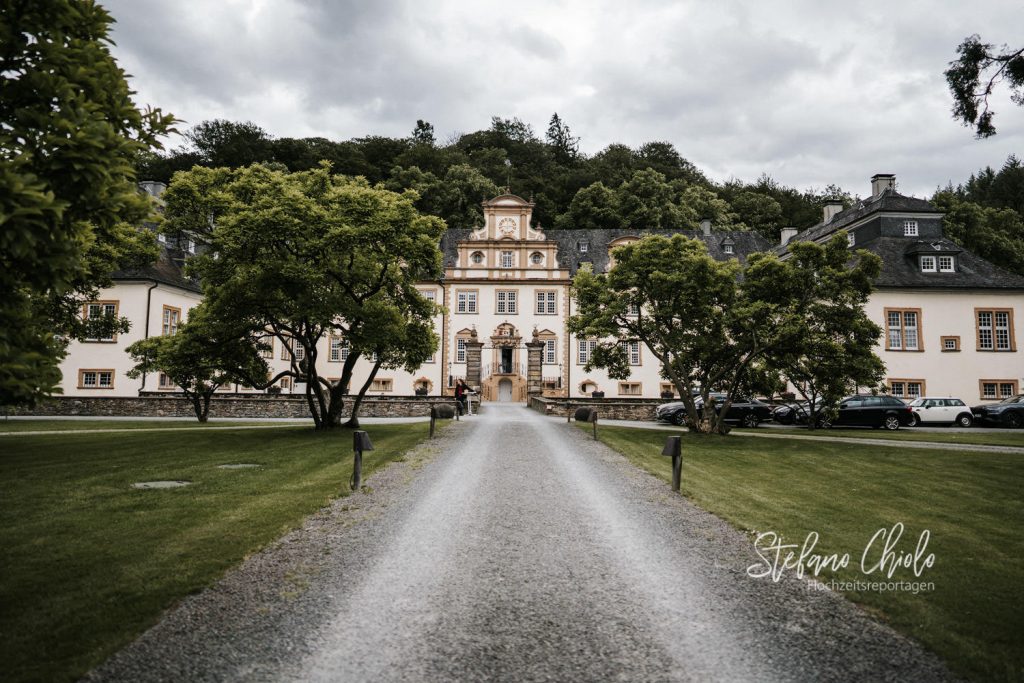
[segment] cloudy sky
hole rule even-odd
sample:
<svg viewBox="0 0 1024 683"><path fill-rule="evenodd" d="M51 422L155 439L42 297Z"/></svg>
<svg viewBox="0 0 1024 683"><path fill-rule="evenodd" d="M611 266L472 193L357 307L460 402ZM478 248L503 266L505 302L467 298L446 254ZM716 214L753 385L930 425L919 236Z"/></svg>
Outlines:
<svg viewBox="0 0 1024 683"><path fill-rule="evenodd" d="M484 0L392 1L258 0L100 0L114 15L115 56L131 75L138 103L161 107L191 124L213 118L254 121L275 136L321 136L340 140L372 134L405 137L419 118L432 122L440 139L489 127L490 116L519 117L541 134L556 110L581 139L581 149L591 154L616 141L633 146L665 139L712 178L754 180L764 171L785 184L803 188L838 184L856 194L867 194L869 177L876 172L896 173L902 192L922 196L985 165L1000 166L1010 152L1024 158L1024 108L1012 104L1003 90L995 100L997 136L981 142L950 118L951 103L942 74L961 39L974 32L993 44L1024 42L1024 4L1011 0L928 2L737 1L557 0L492 3Z"/></svg>

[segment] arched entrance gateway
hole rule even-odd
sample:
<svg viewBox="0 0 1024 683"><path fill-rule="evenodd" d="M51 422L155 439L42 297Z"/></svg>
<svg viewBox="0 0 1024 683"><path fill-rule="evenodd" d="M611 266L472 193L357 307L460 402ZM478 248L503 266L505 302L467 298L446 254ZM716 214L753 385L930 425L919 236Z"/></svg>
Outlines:
<svg viewBox="0 0 1024 683"><path fill-rule="evenodd" d="M527 386L526 354L522 344L522 337L514 325L506 321L497 326L483 350L483 364L481 370L481 385L482 401L525 401Z"/></svg>

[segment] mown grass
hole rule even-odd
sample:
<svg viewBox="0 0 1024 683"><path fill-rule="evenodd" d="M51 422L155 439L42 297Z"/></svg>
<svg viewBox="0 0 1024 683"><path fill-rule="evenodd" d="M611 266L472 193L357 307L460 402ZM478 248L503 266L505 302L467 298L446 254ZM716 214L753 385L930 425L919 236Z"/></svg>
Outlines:
<svg viewBox="0 0 1024 683"><path fill-rule="evenodd" d="M32 419L0 420L0 433L13 433L39 431L85 431L101 429L108 430L171 429L197 429L218 428L237 426L279 426L302 425L301 422L290 423L254 421L217 421L201 423L194 419L188 420L155 419L149 420L107 420L103 419L73 420L41 419ZM311 419L307 424L312 425Z"/></svg>
<svg viewBox="0 0 1024 683"><path fill-rule="evenodd" d="M863 575L860 557L875 531L902 522L906 528L899 549L912 553L922 531L932 534L926 550L935 555L935 564L918 579L909 571L897 571L893 580L934 582L934 590L920 593L851 591L845 594L899 630L915 638L946 659L954 670L976 680L1021 680L1024 676L1024 613L1020 608L1021 587L1024 583L1024 500L1024 460L1019 455L901 448L798 440L683 435L683 494L702 507L746 531L776 531L790 543L802 544L810 531L821 535L815 553L850 553L849 568L821 574L824 579L878 581L878 573ZM670 458L659 455L666 437L680 432L601 426L600 439L644 469L665 480L670 480Z"/></svg>
<svg viewBox="0 0 1024 683"><path fill-rule="evenodd" d="M1024 447L1024 430L1009 432L988 431L983 428L977 428L969 432L943 431L924 431L913 428L906 428L894 431L867 429L821 429L811 430L798 428L784 430L760 427L755 429L737 428L737 432L761 432L774 435L779 434L803 436L863 438L887 439L895 441L916 441L970 445L987 445Z"/></svg>
<svg viewBox="0 0 1024 683"><path fill-rule="evenodd" d="M4 681L75 679L142 632L180 599L207 586L248 555L277 538L337 496L347 492L352 460L350 430L323 433L288 427L276 429L11 436L0 439L0 653ZM427 424L369 426L376 450L364 454L364 477L398 457L427 435ZM134 490L131 483L152 480L191 480L193 485L171 490ZM217 464L258 463L260 468L223 470Z"/></svg>

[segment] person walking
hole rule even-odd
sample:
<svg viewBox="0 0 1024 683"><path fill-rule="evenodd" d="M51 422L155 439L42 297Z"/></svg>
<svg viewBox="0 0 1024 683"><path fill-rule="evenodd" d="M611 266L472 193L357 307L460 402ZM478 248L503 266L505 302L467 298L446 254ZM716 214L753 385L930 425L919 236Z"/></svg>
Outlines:
<svg viewBox="0 0 1024 683"><path fill-rule="evenodd" d="M459 414L460 416L466 413L466 394L468 387L462 379L458 379L456 382L455 391L455 396L457 403Z"/></svg>

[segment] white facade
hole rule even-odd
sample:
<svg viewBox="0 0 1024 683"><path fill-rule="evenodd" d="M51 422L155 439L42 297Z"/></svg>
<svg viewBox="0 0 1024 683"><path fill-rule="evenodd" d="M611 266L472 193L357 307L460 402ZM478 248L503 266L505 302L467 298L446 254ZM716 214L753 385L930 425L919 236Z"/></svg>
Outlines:
<svg viewBox="0 0 1024 683"><path fill-rule="evenodd" d="M886 382L893 394L905 398L924 396L961 398L969 404L994 400L1019 393L1024 383L1024 364L1016 345L1024 330L1020 317L1024 312L1024 294L1018 292L992 291L881 290L874 292L865 310L884 330L883 342L876 351L886 364ZM911 327L906 327L906 313L910 313Z"/></svg>
<svg viewBox="0 0 1024 683"><path fill-rule="evenodd" d="M559 242L549 238L532 223L532 203L513 195L504 195L483 203L484 225L457 242L442 282L420 283L419 289L446 309L434 319L441 345L432 360L413 373L381 367L368 395L411 395L418 390L433 395L451 393L454 380L468 375L464 345L474 330L483 347L480 387L484 400L526 400L526 343L536 334L545 344L542 371L544 395L579 398L600 390L607 398L656 398L672 387L660 377L659 364L644 344L629 349L633 372L628 380L612 380L601 370L584 372L589 343L567 333L567 321L573 310L570 269L559 261ZM886 332L878 351L887 367L886 379L893 393L907 398L917 395L960 397L968 403L996 400L1008 393L1019 393L1024 385L1024 367L1015 345L1024 333L1024 289L952 289L899 287L878 289L872 296L866 311ZM130 380L125 376L132 364L124 349L137 339L170 332L200 300L200 294L188 288L143 280L124 280L103 291L95 306L109 306L132 321L132 331L112 339L73 343L63 364L63 394L70 396L135 396L141 391L175 391L159 375ZM319 345L319 371L322 377L338 379L347 353L343 338L324 338ZM273 375L289 367L289 356L278 339L271 339L272 349L265 355ZM364 383L373 364L362 357L356 365L350 389L354 392ZM638 238L621 236L575 248L608 250ZM278 383L283 394L304 393L304 387L285 379ZM246 393L260 391L232 385L221 392ZM986 320L992 320L990 333L984 330Z"/></svg>

